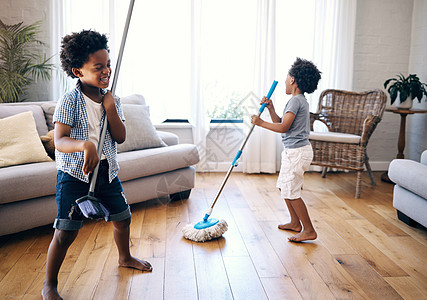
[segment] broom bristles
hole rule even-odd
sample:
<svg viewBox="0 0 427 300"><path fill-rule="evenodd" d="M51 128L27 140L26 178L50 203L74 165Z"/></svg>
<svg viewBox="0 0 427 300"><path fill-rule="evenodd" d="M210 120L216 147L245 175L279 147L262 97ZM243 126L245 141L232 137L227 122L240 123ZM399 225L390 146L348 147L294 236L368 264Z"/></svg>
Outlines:
<svg viewBox="0 0 427 300"><path fill-rule="evenodd" d="M228 229L228 225L225 220L220 220L218 223L210 227L202 229L195 229L194 224L190 224L184 227L182 230L184 237L190 240L197 242L204 242L213 239L221 237Z"/></svg>

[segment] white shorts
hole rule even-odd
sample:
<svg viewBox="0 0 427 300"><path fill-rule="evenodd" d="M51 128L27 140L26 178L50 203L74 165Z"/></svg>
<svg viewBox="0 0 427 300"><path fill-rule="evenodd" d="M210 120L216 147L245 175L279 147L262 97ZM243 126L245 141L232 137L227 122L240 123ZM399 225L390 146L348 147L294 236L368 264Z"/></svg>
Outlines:
<svg viewBox="0 0 427 300"><path fill-rule="evenodd" d="M297 199L301 197L301 191L304 179L304 172L308 170L313 158L313 151L311 145L307 145L299 148L285 148L282 153L281 169L279 175L276 186L278 188L281 190L281 195L282 199Z"/></svg>

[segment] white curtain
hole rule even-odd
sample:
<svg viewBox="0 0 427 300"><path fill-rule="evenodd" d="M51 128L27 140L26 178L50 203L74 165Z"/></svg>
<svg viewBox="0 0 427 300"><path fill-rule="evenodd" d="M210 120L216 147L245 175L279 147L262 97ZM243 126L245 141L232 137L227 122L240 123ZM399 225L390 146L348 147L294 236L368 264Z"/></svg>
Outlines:
<svg viewBox="0 0 427 300"><path fill-rule="evenodd" d="M323 73L317 92L307 97L314 111L320 91L329 88L352 89L354 35L357 0L306 0L302 1L280 0L182 0L162 0L158 1L136 1L122 63L121 72L116 91L117 95L124 96L135 93L143 94L150 108L153 123L159 123L168 118L188 118L193 127L193 141L198 146L202 159L197 171L208 171L209 151L206 146L206 136L209 131L209 120L207 113L215 103L226 103L232 97L240 99L249 98L250 106L245 108L246 134L249 127L250 115L258 112L259 101L268 91L274 80L280 81L272 98L277 112L280 116L289 97L284 93L286 73L296 57L311 59ZM62 37L66 34L84 29L93 29L108 35L113 69L118 51L129 2L116 0L51 0L52 18L52 53L57 61ZM256 127L245 148L241 160L242 171L250 173L275 172L280 165L281 135ZM51 88L54 101L63 94L64 88L57 84ZM267 120L271 118L266 110L261 117ZM68 87L74 85L72 80Z"/></svg>
<svg viewBox="0 0 427 300"><path fill-rule="evenodd" d="M254 73L255 79L254 89L259 98L266 94L271 83L275 79L280 81L272 98L277 114L281 114L286 103L290 96L284 94L284 83L288 70L296 57L306 58L314 62L322 72L322 78L314 94L306 95L312 111L316 109L319 95L324 89L332 88L348 90L352 90L353 61L357 0L318 0L290 1L258 0L257 21L257 38L255 63L256 65ZM243 172L254 173L264 172L270 173L280 169L280 153L282 149L280 135L256 127L248 142L243 157ZM268 121L268 113L265 112L262 117Z"/></svg>
<svg viewBox="0 0 427 300"><path fill-rule="evenodd" d="M190 93L190 106L191 112L189 118L190 123L193 127L193 140L198 149L200 158L200 162L197 164L196 169L199 172L207 171L207 167L208 153L206 143L206 139L209 129L209 120L206 114L205 104L202 86L203 79L202 76L202 35L201 31L202 25L202 0L191 0L191 70Z"/></svg>
<svg viewBox="0 0 427 300"><path fill-rule="evenodd" d="M316 0L315 13L315 31L313 45L313 59L317 64L322 73L322 77L317 90L313 95L311 99L313 105L311 106L312 110L317 109L316 105L320 94L323 90L332 88L333 89L352 90L353 70L353 61L356 19L357 0Z"/></svg>
<svg viewBox="0 0 427 300"><path fill-rule="evenodd" d="M275 52L275 42L276 36L275 34L276 0L258 0L257 5L256 38L253 79L253 91L259 100L267 94L275 78L275 65L276 61ZM262 172L271 173L276 173L276 149L277 133L266 130L256 126L253 131L247 143L242 156L242 166L243 172L250 173L258 173ZM246 136L251 126L250 122L250 117L245 117ZM267 110L260 116L267 121L271 121ZM258 110L253 108L252 113L257 114ZM259 109L259 103L254 107Z"/></svg>
<svg viewBox="0 0 427 300"><path fill-rule="evenodd" d="M52 63L59 68L60 64L59 56L61 40L65 32L66 25L65 22L65 9L63 1L51 1L52 18L50 24L50 29L52 33L51 42L51 48ZM63 71L57 68L58 77L60 77L64 80L50 80L50 95L52 101L57 101L64 92L65 88L64 87L66 79L64 75L62 75Z"/></svg>

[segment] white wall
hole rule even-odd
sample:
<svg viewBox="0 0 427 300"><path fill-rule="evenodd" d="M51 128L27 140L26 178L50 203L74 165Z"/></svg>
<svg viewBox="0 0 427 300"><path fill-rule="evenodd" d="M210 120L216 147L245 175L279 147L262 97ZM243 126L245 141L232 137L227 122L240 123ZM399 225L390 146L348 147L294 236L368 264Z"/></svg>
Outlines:
<svg viewBox="0 0 427 300"><path fill-rule="evenodd" d="M358 0L356 32L354 64L354 73L353 90L360 91L376 88L383 88L384 81L401 73L405 75L412 73L418 74L423 82L427 82L427 21L425 17L427 10L427 1L423 0ZM385 112L382 120L371 138L368 147L368 153L374 170L383 170L387 169L389 162L397 156L397 143L400 125L400 116L389 112ZM407 116L405 157L419 161L421 151L427 148L427 136L425 128L427 127L427 114ZM425 97L422 104L414 103L414 108L426 107Z"/></svg>
<svg viewBox="0 0 427 300"><path fill-rule="evenodd" d="M411 41L409 67L409 73L415 73L420 77L421 81L427 83L427 11L427 1L423 0L415 0L412 18L412 24ZM407 147L408 145L407 157L418 161L422 152L427 149L427 114L419 114L406 117L408 118L407 138ZM427 110L427 102L425 97L420 104L417 100L414 103L414 108L417 108Z"/></svg>
<svg viewBox="0 0 427 300"><path fill-rule="evenodd" d="M358 0L357 7L356 32L354 59L354 66L353 89L358 92L378 88L383 89L383 84L386 79L393 77L399 73L407 74L409 63L413 1L409 0ZM374 132L368 144L368 154L373 170L386 170L390 161L396 157L399 128L400 116L389 112L385 112L381 121Z"/></svg>
<svg viewBox="0 0 427 300"><path fill-rule="evenodd" d="M38 39L49 45L50 43L50 0L0 0L0 18L5 24L10 25L24 21L25 26L38 21L42 21L41 28L41 32L38 36ZM23 96L29 100L38 101L52 100L49 96L49 82L38 82L29 87L27 92ZM46 48L46 55L49 55L50 50Z"/></svg>

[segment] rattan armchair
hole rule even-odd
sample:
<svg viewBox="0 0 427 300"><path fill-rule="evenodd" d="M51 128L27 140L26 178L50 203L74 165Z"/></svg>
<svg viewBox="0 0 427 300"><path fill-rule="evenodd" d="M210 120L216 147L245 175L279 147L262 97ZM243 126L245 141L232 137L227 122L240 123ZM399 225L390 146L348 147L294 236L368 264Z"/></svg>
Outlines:
<svg viewBox="0 0 427 300"><path fill-rule="evenodd" d="M356 191L355 198L360 197L362 171L365 165L371 180L371 184L375 186L375 181L369 164L369 160L367 154L367 146L369 139L377 125L380 121L384 112L386 104L386 96L384 92L378 89L359 93L347 91L329 89L322 92L319 98L318 108L316 113L311 113L311 125L310 140L314 154L312 165L323 166L322 177L325 177L328 168L342 169L357 171ZM329 132L313 132L313 124L316 119L322 122L328 127Z"/></svg>

